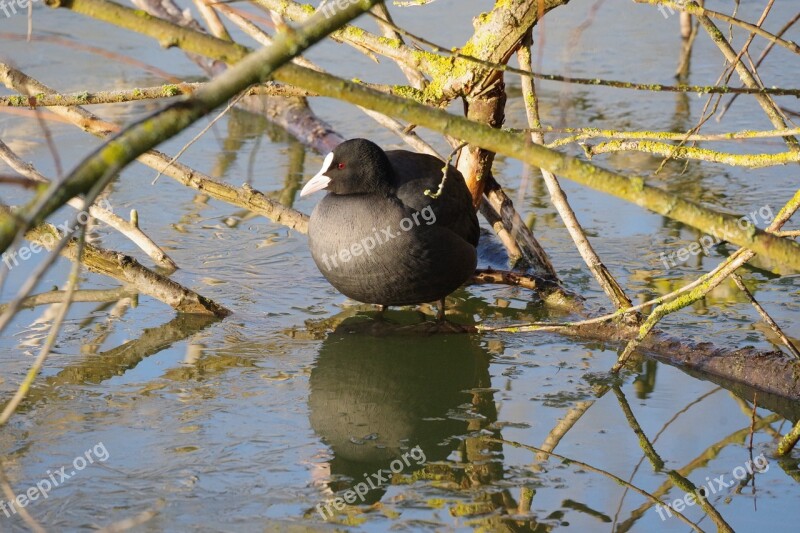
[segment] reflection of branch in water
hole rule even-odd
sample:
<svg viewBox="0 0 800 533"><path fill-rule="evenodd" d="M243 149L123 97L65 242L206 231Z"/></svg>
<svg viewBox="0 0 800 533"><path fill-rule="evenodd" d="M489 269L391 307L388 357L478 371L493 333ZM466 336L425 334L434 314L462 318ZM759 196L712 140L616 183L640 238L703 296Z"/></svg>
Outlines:
<svg viewBox="0 0 800 533"><path fill-rule="evenodd" d="M210 176L217 179L228 175L247 142L255 140L255 145L265 134L272 142L281 143L287 143L296 142L286 131L268 122L265 117L234 108L231 112L227 125L227 133L222 141L222 145L216 158ZM250 183L248 171L248 183Z"/></svg>
<svg viewBox="0 0 800 533"><path fill-rule="evenodd" d="M56 342L67 314L72 303L72 296L79 283L81 264L86 238L86 225L80 224L75 264L73 264L68 277L68 283L63 302L58 308L49 332L41 349L15 394L6 404L0 416L0 426L4 425L20 404L26 397L29 391Z"/></svg>
<svg viewBox="0 0 800 533"><path fill-rule="evenodd" d="M19 348L33 348L41 345L44 338L41 334L42 329L54 320L65 298L66 291L53 290L48 292L30 296L22 300L20 309L30 309L44 305L50 306L35 319L22 329L18 343ZM97 318L97 313L103 310L113 302L128 302L127 306L137 294L127 287L121 287L114 289L96 289L76 290L73 295L72 302L86 303L99 302L104 304L92 310L78 325L78 329L84 329ZM91 340L83 343L83 349L91 345ZM2 304L0 308L1 313L8 304Z"/></svg>
<svg viewBox="0 0 800 533"><path fill-rule="evenodd" d="M705 393L685 406L677 412L665 423L652 440L653 445L660 437L667 428L683 414L689 410L693 406L700 403L707 398L722 389L722 387L718 387L708 392ZM616 526L622 507L625 498L628 492L627 487L623 492L615 514L612 529L616 531ZM645 458L647 455L643 455L635 467L628 479L629 482L633 482L632 481Z"/></svg>
<svg viewBox="0 0 800 533"><path fill-rule="evenodd" d="M591 517L598 519L605 523L611 523L612 521L611 517L582 503L569 499L567 499L562 502L562 506L569 509L586 514Z"/></svg>
<svg viewBox="0 0 800 533"><path fill-rule="evenodd" d="M743 414L745 414L749 420L754 417L756 422L763 420L763 417L759 417L754 415L755 404L752 408L749 403L732 391L728 391L728 395L740 408ZM773 439L777 439L781 437L781 433L770 426L763 427L764 432L770 435ZM755 429L755 423L753 423L751 428Z"/></svg>
<svg viewBox="0 0 800 533"><path fill-rule="evenodd" d="M518 448L525 449L537 453L545 453L549 456L580 467L586 470L600 474L613 480L620 485L631 489L641 495L651 500L654 503L659 504L662 502L653 494L649 493L638 487L607 471L595 467L583 462L552 452L547 452L540 448L513 441L502 439L490 439L486 440L492 440ZM696 531L702 533L702 531L686 517L677 511L673 510L676 516L686 523Z"/></svg>
<svg viewBox="0 0 800 533"><path fill-rule="evenodd" d="M16 499L16 495L7 478L4 465L2 459L0 459L0 486L5 497L8 502L12 502ZM46 531L27 511L24 506L16 506L16 511L18 511L21 517L31 530L37 533L45 533Z"/></svg>
<svg viewBox="0 0 800 533"><path fill-rule="evenodd" d="M165 303L180 312L188 313L207 314L223 317L229 315L230 311L213 301L142 265L133 257L86 243L80 258L82 266L92 272L107 276L135 287L140 292ZM15 299L10 302L0 316L0 331L6 326L19 308L20 302L30 294L37 282L55 260L55 253L59 253L71 261L76 261L79 247L77 239L45 222L34 227L25 233L25 238L36 243L41 247L51 252L23 284ZM12 213L7 206L0 205L0 215ZM73 225L78 221L74 218Z"/></svg>
<svg viewBox="0 0 800 533"><path fill-rule="evenodd" d="M18 410L23 411L43 400L56 398L65 386L83 384L97 384L136 367L142 360L167 348L175 343L183 340L200 331L218 320L212 316L180 314L169 322L155 328L144 329L140 337L100 354L87 357L73 365L67 366L55 375L42 380L39 385L31 389L25 402Z"/></svg>
<svg viewBox="0 0 800 533"><path fill-rule="evenodd" d="M706 464L714 457L728 444L734 442L743 443L752 430L749 424L748 427L736 432L725 439L713 445L697 458L681 469L668 471L669 479L652 494L659 496L666 494L673 485L677 486L687 493L696 493L697 489L694 485L686 476L695 469ZM714 521L720 531L733 531L713 506L708 502L707 498L696 498L697 502ZM647 442L622 392L618 391L618 398L628 421L634 426L638 427L641 433L640 444L655 453L651 443ZM643 512L652 506L648 504L631 513L631 518L620 525L617 531L627 531ZM771 415L755 423L753 429L758 429L779 419L779 415ZM656 454L656 456L663 466L663 461Z"/></svg>
<svg viewBox="0 0 800 533"><path fill-rule="evenodd" d="M97 532L100 533L120 533L132 529L149 521L153 518L158 515L161 510L166 504L165 500L159 499L156 504L132 517L121 520L104 527Z"/></svg>
<svg viewBox="0 0 800 533"><path fill-rule="evenodd" d="M305 148L303 144L295 142L289 144L288 155L288 162L284 186L279 195L279 202L286 207L293 207L296 194L303 180L305 156Z"/></svg>
<svg viewBox="0 0 800 533"><path fill-rule="evenodd" d="M748 426L735 432L710 446L694 459L681 468L675 471L682 476L687 476L696 469L707 465L712 459L716 458L725 447L730 444L743 444L752 429ZM620 525L616 531L621 532L627 531L632 527L634 522L653 506L647 503L631 512L631 517ZM782 419L778 414L772 414L756 422L755 426L755 430L759 430L773 423ZM672 479L668 479L652 493L659 498L666 494L674 485Z"/></svg>
<svg viewBox="0 0 800 533"><path fill-rule="evenodd" d="M530 466L536 470L538 463L545 460L548 453L552 451L556 448L560 441L566 434L588 410L594 404L596 400L582 401L576 403L548 434L541 447L543 451L538 453L535 457L536 463Z"/></svg>
<svg viewBox="0 0 800 533"><path fill-rule="evenodd" d="M573 427L595 402L596 400L577 402L548 434L543 443L541 449L542 451L536 453L534 462L528 467L534 472L542 472L541 464L557 446L565 435ZM530 512L530 506L532 502L533 495L527 487L520 488L520 512ZM608 389L604 388L598 397L602 397Z"/></svg>
<svg viewBox="0 0 800 533"><path fill-rule="evenodd" d="M113 289L92 289L76 290L73 294L72 300L74 303L95 302L109 302L132 296L138 293L131 289L126 287L121 287ZM20 302L20 309L31 308L42 305L57 304L63 302L65 291L54 290L47 292L29 296ZM7 304L2 304L0 307L0 313L6 308Z"/></svg>
<svg viewBox="0 0 800 533"><path fill-rule="evenodd" d="M121 319L130 308L137 305L137 295L130 297L124 297L119 299L115 302L108 302L94 309L79 325L80 329L88 328L91 323L103 312L106 318L103 322L96 324L93 337L88 338L82 344L81 349L81 353L85 355L96 354L98 350L111 334L115 323ZM106 312L105 310L113 304L112 308Z"/></svg>

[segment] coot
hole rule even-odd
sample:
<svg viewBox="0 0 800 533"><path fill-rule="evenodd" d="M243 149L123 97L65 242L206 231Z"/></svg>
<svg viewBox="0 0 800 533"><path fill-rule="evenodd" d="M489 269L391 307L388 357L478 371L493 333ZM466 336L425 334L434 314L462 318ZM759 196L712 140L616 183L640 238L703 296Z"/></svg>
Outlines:
<svg viewBox="0 0 800 533"><path fill-rule="evenodd" d="M301 197L323 189L329 192L317 205L311 216L308 231L312 257L325 278L340 292L357 301L388 306L409 305L440 300L439 318L443 317L443 299L466 281L476 268L479 227L468 189L460 172L449 166L441 195L435 198L425 194L426 189L435 194L442 182L444 162L434 156L401 150L384 151L373 142L363 139L352 139L342 143L325 157L321 170L302 188Z"/></svg>

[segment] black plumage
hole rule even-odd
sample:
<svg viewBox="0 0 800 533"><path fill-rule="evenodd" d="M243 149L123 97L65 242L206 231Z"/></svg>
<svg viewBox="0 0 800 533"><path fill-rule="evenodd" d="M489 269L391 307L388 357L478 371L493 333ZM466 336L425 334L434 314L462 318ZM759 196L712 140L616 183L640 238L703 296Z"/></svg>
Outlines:
<svg viewBox="0 0 800 533"><path fill-rule="evenodd" d="M469 192L460 173L450 165L441 195L435 198L425 194L426 190L436 193L443 178L444 163L436 157L402 150L385 151L366 139L352 139L341 144L326 157L322 170L301 190L301 196L323 189L329 191L312 212L309 227L309 243L313 259L324 276L335 288L347 296L361 302L385 305L407 305L440 300L464 283L474 271L477 261L478 223Z"/></svg>

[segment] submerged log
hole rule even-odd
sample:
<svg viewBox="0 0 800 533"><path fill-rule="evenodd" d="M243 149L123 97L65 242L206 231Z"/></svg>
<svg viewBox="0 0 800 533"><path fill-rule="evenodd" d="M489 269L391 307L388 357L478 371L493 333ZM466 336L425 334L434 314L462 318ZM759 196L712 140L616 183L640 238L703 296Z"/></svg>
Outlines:
<svg viewBox="0 0 800 533"><path fill-rule="evenodd" d="M635 353L678 368L692 376L717 383L751 402L753 392L758 391L758 405L774 410L793 420L800 419L800 404L792 404L800 401L800 362L777 350L769 351L758 350L751 346L735 349L718 346L708 342L695 343L678 339L663 332L654 331L640 344ZM442 334L487 334L492 330L475 324L462 324L429 320L401 323L381 319L369 320L369 306L349 308L339 315L320 321L306 321L306 330L310 338L321 339L355 313L367 314L354 331L367 336L422 336ZM623 323L609 322L572 326L556 325L540 325L533 334L554 333L573 337L580 341L600 342L622 347L638 334L638 328ZM473 281L478 283L481 276L502 276L510 273L478 271ZM516 285L525 287L534 281L523 277ZM502 329L507 333L515 333L513 325ZM526 331L531 332L531 327L526 325Z"/></svg>
<svg viewBox="0 0 800 533"><path fill-rule="evenodd" d="M661 332L654 331L641 343L635 352L678 368L695 376L714 381L728 388L733 385L742 385L793 401L800 401L800 361L795 360L780 351L760 351L751 346L735 349L720 347L708 342L696 343L681 340ZM618 323L602 323L560 329L561 333L582 338L622 344L636 338L639 329Z"/></svg>

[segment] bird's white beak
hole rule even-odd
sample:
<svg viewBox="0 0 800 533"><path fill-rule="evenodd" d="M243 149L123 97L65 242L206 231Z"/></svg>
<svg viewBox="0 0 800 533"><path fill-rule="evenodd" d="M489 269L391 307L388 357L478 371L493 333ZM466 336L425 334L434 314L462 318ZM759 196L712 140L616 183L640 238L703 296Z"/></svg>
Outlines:
<svg viewBox="0 0 800 533"><path fill-rule="evenodd" d="M303 188L300 193L301 197L305 196L326 188L331 180L328 176L324 175L329 169L334 157L333 153L331 151L325 158L321 169Z"/></svg>

